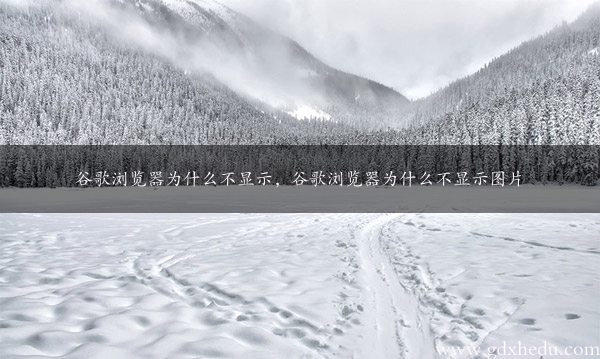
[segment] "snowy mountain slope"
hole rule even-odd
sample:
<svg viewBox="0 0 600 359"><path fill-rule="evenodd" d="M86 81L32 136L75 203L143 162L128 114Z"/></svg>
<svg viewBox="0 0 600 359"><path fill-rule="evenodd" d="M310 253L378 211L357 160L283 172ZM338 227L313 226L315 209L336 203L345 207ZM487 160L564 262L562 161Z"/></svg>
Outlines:
<svg viewBox="0 0 600 359"><path fill-rule="evenodd" d="M598 71L600 67L600 57L593 55L600 42L600 3L595 3L573 23L564 23L545 34L522 44L494 60L474 74L458 80L424 99L411 102L402 116L404 123L410 123L410 127L397 133L402 138L398 142L416 144L434 144L521 145L525 144L564 145L575 144L600 145L600 77ZM597 156L586 165L598 168Z"/></svg>
<svg viewBox="0 0 600 359"><path fill-rule="evenodd" d="M511 99L524 97L522 93L530 90L539 91L535 87L545 82L560 84L575 77L578 82L587 81L594 81L598 79L596 70L600 61L592 56L587 56L597 53L600 36L600 1L592 5L572 23L565 23L542 35L525 42L489 62L475 73L455 81L425 98L414 101L407 107L404 115L417 124L427 123L448 114L457 114L465 111L474 106L486 108ZM568 101L569 92L563 94L563 102ZM568 89L573 92L580 91L576 89ZM552 88L551 84L543 86Z"/></svg>
<svg viewBox="0 0 600 359"><path fill-rule="evenodd" d="M456 82L426 99L409 103L397 93L379 84L335 70L318 60L295 42L279 35L213 1L152 0L0 0L0 144L292 144L519 144L600 144L600 87L598 45L600 34L600 10L592 8L573 24L564 25L503 55L475 74ZM302 118L331 116L332 121L298 121L289 114ZM415 120L409 128L398 129L406 120ZM557 177L574 177L564 173Z"/></svg>
<svg viewBox="0 0 600 359"><path fill-rule="evenodd" d="M268 94L256 94L259 99L291 111L302 106L310 106L326 112L332 112L347 118L358 109L376 116L383 106L392 113L408 104L408 100L394 90L364 78L339 71L325 64L316 58L294 41L271 31L250 19L213 0L128 0L150 19L157 17L168 21L172 26L181 27L183 21L190 32L199 30L202 36L224 52L241 60L241 66L251 70L252 75L260 74L262 84L271 90ZM219 73L214 74L219 79Z"/></svg>
<svg viewBox="0 0 600 359"><path fill-rule="evenodd" d="M98 1L74 2L32 1L20 3L22 8L0 0L0 119L0 144L235 144L318 143L317 136L351 130L342 124L326 123L306 123L257 101L249 100L244 91L257 92L259 88L239 79L240 63L225 62L224 56L211 58L208 54L217 52L203 43L201 31L166 29L168 18L160 16L144 4L139 7L153 13L144 19L139 16L140 9L134 8L135 12L109 11L106 7L94 6ZM223 81L201 70L216 70ZM171 22L172 26L181 26L186 23L177 18ZM262 73L250 79L262 84ZM192 47L183 46L193 40L198 42ZM189 35L185 38L175 36L176 33ZM132 4L116 3L126 7ZM247 71L240 74L252 75Z"/></svg>

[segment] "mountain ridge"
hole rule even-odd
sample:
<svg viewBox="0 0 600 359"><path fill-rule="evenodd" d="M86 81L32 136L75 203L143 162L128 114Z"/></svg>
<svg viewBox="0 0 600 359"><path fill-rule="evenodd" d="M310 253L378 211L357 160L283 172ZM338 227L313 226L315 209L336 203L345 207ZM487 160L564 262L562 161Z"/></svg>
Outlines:
<svg viewBox="0 0 600 359"><path fill-rule="evenodd" d="M330 99L343 92L342 100L332 101L339 109L302 106L295 110L274 107L244 94L261 89L240 80L240 75L253 75L245 60L231 63L219 47L201 30L181 20L181 16L151 0L121 0L117 2L141 17L123 18L124 11L88 14L98 9L84 7L93 2L77 3L80 8L54 6L72 4L72 0L37 1L38 6L26 9L14 6L0 0L0 144L368 144L583 145L600 144L600 58L597 54L600 35L600 13L591 9L578 20L525 43L493 61L484 69L455 83L424 101L411 102L405 109L404 118L388 107L365 106L361 96L356 102L355 78L330 71L331 80L322 75L314 82L328 81L333 88ZM249 62L258 80L270 80L276 95L296 94L284 77L269 77L261 68L264 64ZM307 70L321 71L318 60L288 40L290 57L302 63L313 61ZM224 27L215 26L213 36L233 36L227 45L242 54L241 42ZM290 65L285 62L281 69L276 67L278 58L270 74L289 76ZM298 121L289 114L308 113L307 121ZM393 129L407 118L413 122L406 128ZM201 72L203 64L223 73ZM339 108L344 99L353 107ZM95 0L113 4L118 0ZM319 120L330 115L333 121ZM250 60L259 56L249 52Z"/></svg>
<svg viewBox="0 0 600 359"><path fill-rule="evenodd" d="M286 89L279 91L281 95L288 95L286 99L275 101L260 97L257 99L282 107L293 107L299 105L311 105L342 118L352 117L352 113L359 110L375 112L383 108L394 107L399 108L409 103L408 99L393 89L377 82L336 69L318 59L294 40L274 32L251 19L215 1L207 0L118 0L122 3L137 7L147 17L158 16L181 30L183 20L190 28L182 31L200 31L203 37L213 45L241 59L240 66L251 68L256 73L262 73L268 81L275 82L278 87L284 82Z"/></svg>

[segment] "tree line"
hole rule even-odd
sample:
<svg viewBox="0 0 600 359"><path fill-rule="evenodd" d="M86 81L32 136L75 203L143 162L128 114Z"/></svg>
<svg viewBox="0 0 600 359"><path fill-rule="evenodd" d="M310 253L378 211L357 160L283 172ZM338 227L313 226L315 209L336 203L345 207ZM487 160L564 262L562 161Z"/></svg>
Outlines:
<svg viewBox="0 0 600 359"><path fill-rule="evenodd" d="M171 175L183 178L187 175L198 177L199 184L209 173L215 175L215 185L221 184L220 177L230 172L238 184L243 173L250 172L254 178L261 173L268 173L270 184L293 185L300 174L303 180L300 184L317 184L310 178L321 178L324 184L329 184L332 176L341 173L345 179L354 176L361 183L365 183L374 172L382 185L385 175L414 177L413 182L428 174L433 185L446 173L453 183L462 172L472 179L478 174L487 177L487 183L491 184L492 172L503 172L507 179L517 175L521 183L571 183L591 186L597 184L600 173L597 163L600 152L600 146L545 146L541 145L519 146L368 146L318 145L304 146L149 146L0 146L0 186L29 187L72 187L81 186L81 174L93 182L95 177L105 178L104 184L112 185L117 175L144 173L146 178L153 172L160 172L164 181ZM94 183L86 183L93 188Z"/></svg>

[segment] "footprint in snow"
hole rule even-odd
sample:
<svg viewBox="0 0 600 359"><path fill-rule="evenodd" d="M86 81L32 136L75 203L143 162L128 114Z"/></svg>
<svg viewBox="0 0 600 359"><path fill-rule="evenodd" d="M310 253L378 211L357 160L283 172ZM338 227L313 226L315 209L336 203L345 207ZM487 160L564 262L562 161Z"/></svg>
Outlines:
<svg viewBox="0 0 600 359"><path fill-rule="evenodd" d="M519 323L525 325L534 325L536 322L536 320L531 318L524 318L519 320Z"/></svg>

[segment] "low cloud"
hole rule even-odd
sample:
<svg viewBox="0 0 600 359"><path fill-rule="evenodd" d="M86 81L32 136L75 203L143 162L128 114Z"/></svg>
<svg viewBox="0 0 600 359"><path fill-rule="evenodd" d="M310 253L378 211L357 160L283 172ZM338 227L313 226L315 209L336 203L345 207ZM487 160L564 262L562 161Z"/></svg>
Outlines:
<svg viewBox="0 0 600 359"><path fill-rule="evenodd" d="M114 6L115 2L108 0L63 0L64 11L84 15L94 24L104 29L115 38L133 48L137 48L165 59L181 70L195 74L208 74L238 93L266 103L274 107L290 108L296 105L295 100L307 97L310 92L301 78L289 72L287 67L282 64L290 64L292 54L275 41L271 44L268 40L262 41L259 56L242 46L237 46L222 40L218 33L213 32L210 36L203 36L201 31L190 36L191 27L186 30L180 26L171 27L152 24L142 17L139 12L131 9L125 10Z"/></svg>
<svg viewBox="0 0 600 359"><path fill-rule="evenodd" d="M367 0L220 0L225 4L249 16L264 25L293 38L315 55L334 67L364 76L393 87L411 98L422 97L458 78L473 72L495 57L524 41L549 30L563 21L573 21L594 0Z"/></svg>

